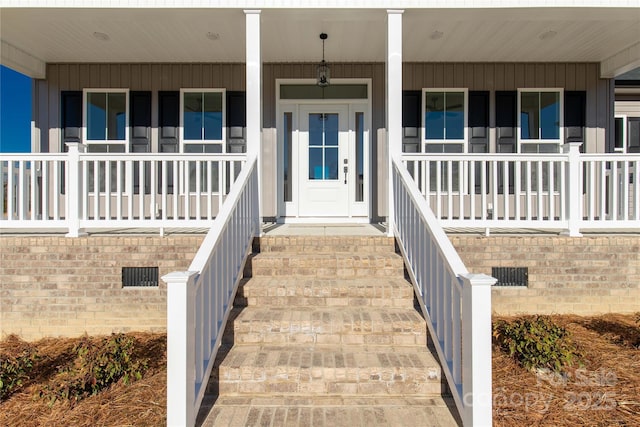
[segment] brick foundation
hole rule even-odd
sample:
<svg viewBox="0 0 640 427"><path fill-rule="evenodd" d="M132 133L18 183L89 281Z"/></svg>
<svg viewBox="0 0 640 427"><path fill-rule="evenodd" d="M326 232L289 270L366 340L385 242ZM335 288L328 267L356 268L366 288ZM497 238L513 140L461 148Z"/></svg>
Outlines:
<svg viewBox="0 0 640 427"><path fill-rule="evenodd" d="M537 313L572 313L584 315L611 312L626 313L640 311L640 235L603 235L574 238L559 236L495 236L485 237L452 234L448 236L470 272L491 274L491 267L529 267L529 284L527 288L493 288L493 311L498 314Z"/></svg>
<svg viewBox="0 0 640 427"><path fill-rule="evenodd" d="M0 334L16 333L28 340L46 336L76 336L83 333L96 334L135 330L166 331L166 285L160 280L159 287L143 288L122 288L121 267L158 267L160 277L174 270L187 270L205 235L173 235L169 236L93 236L78 238L68 238L56 236L28 237L0 236Z"/></svg>

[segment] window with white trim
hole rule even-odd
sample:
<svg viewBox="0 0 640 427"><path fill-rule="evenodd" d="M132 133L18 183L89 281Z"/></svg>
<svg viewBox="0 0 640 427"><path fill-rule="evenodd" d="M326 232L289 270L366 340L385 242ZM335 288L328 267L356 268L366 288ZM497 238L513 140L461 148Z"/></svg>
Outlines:
<svg viewBox="0 0 640 427"><path fill-rule="evenodd" d="M423 89L422 137L424 147L422 152L431 153L467 153L468 129L468 92L467 88L449 89L437 88L439 89ZM459 173L459 162L446 163L440 164L440 174L434 162L430 162L428 174L430 192L436 190L440 181L440 191L451 191L460 192ZM451 171L449 171L449 164L451 164Z"/></svg>
<svg viewBox="0 0 640 427"><path fill-rule="evenodd" d="M111 150L107 149L104 151L116 151L120 152L128 150L129 130L129 91L126 89L84 89L83 100L84 109L83 122L83 140L88 144L94 144L123 145L122 149Z"/></svg>
<svg viewBox="0 0 640 427"><path fill-rule="evenodd" d="M468 93L468 89L423 89L423 140L426 146L425 152L433 151L428 148L431 145L437 145L441 148L445 144L460 144L464 153L467 139ZM441 152L449 152L444 147Z"/></svg>
<svg viewBox="0 0 640 427"><path fill-rule="evenodd" d="M183 153L225 153L226 117L225 89L182 89L180 99L180 124L181 148ZM188 185L189 192L195 192L199 189L204 192L219 192L219 163L204 161L198 163L189 161L188 172L184 177Z"/></svg>
<svg viewBox="0 0 640 427"><path fill-rule="evenodd" d="M181 138L183 152L190 153L219 153L224 151L225 127L225 89L181 89L180 116Z"/></svg>
<svg viewBox="0 0 640 427"><path fill-rule="evenodd" d="M518 111L518 137L519 151L524 153L549 152L558 152L563 139L563 89L519 89L517 105Z"/></svg>
<svg viewBox="0 0 640 427"><path fill-rule="evenodd" d="M87 152L94 153L124 153L129 152L129 89L103 89L83 89L83 140L87 145ZM117 162L110 162L109 172L106 171L107 164L106 160L97 162L89 162L86 171L88 183L88 192L95 193L97 172L97 190L102 193L106 192L107 173L109 176L110 192L116 191L119 179L121 187L126 189L125 174L117 174Z"/></svg>
<svg viewBox="0 0 640 427"><path fill-rule="evenodd" d="M629 117L625 115L615 117L614 140L614 152L627 153L636 153L640 152L640 117Z"/></svg>

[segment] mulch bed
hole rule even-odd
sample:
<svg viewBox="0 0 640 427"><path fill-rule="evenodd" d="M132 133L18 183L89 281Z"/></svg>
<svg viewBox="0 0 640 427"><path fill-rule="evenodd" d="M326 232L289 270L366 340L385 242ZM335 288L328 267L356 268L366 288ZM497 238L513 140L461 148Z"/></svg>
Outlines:
<svg viewBox="0 0 640 427"><path fill-rule="evenodd" d="M27 343L18 339L14 336L7 337L0 342L0 353L11 352L17 354L29 347L36 347L41 358L35 364L29 380L25 381L22 388L0 404L0 425L5 426L158 426L166 425L166 334L130 333L137 341L134 357L148 360L148 367L142 379L125 385L121 382L114 384L105 391L76 402L58 401L51 405L48 400L35 397L42 387L53 380L59 366L63 365L72 357L72 349L79 339L71 338L48 338L31 343Z"/></svg>
<svg viewBox="0 0 640 427"><path fill-rule="evenodd" d="M636 316L628 315L609 314L595 317L584 317L561 315L552 316L555 322L570 331L583 356L582 365L571 368L563 376L544 373L535 373L524 369L494 345L493 361L494 425L499 427L544 426L640 426L640 326L635 322Z"/></svg>
<svg viewBox="0 0 640 427"><path fill-rule="evenodd" d="M634 316L611 314L597 317L553 316L555 321L569 330L583 355L583 366L570 368L564 376L537 374L524 369L495 346L493 355L494 425L498 427L547 426L640 426L640 330ZM149 359L149 366L143 378L127 386L119 382L101 393L75 403L57 402L50 406L47 400L34 397L39 389L53 379L58 367L71 357L72 348L78 339L48 338L30 344L15 337L8 337L0 341L0 354L8 352L17 354L29 347L36 347L41 357L36 364L29 380L25 381L22 388L0 404L0 426L157 426L166 424L166 334L131 333L138 341L136 357Z"/></svg>

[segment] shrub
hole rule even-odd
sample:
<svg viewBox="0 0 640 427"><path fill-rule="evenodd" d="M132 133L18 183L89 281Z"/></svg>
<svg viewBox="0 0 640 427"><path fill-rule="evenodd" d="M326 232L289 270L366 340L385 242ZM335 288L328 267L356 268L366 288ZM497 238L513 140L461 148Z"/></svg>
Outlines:
<svg viewBox="0 0 640 427"><path fill-rule="evenodd" d="M17 356L5 355L0 355L0 401L5 399L22 386L24 380L29 379L29 373L33 367L35 361L37 357L37 352L32 349L26 349Z"/></svg>
<svg viewBox="0 0 640 427"><path fill-rule="evenodd" d="M124 384L140 379L147 366L147 361L133 361L132 354L135 343L134 339L123 334L111 334L113 335L96 340L85 337L74 347L73 352L76 356L72 365L64 368L56 375L54 382L41 391L41 396L50 398L52 403L59 399L68 399L78 401L88 396L96 394L112 384L122 380Z"/></svg>
<svg viewBox="0 0 640 427"><path fill-rule="evenodd" d="M577 348L566 329L558 325L548 316L537 315L539 316L524 316L511 321L499 320L493 324L493 335L497 344L512 357L513 357L524 367L531 370L543 368L547 368L560 373L567 366L572 366L574 362L579 362L580 356Z"/></svg>

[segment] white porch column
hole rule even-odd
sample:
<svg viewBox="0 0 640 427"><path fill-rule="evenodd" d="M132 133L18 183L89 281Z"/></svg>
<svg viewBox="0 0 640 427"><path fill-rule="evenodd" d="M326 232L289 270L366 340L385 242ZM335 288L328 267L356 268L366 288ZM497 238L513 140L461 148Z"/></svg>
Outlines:
<svg viewBox="0 0 640 427"><path fill-rule="evenodd" d="M83 190L81 182L80 154L85 152L86 146L80 143L65 143L68 147L67 177L66 211L68 226L68 232L65 237L78 237L87 235L80 228L80 201Z"/></svg>
<svg viewBox="0 0 640 427"><path fill-rule="evenodd" d="M246 24L246 101L247 153L250 157L253 153L257 156L258 176L258 185L259 203L262 204L261 178L262 168L261 161L262 99L262 70L261 47L261 10L245 10Z"/></svg>
<svg viewBox="0 0 640 427"><path fill-rule="evenodd" d="M401 155L402 133L402 18L403 10L387 10L387 48L386 71L386 110L388 169L388 235L393 237L395 224L393 204L394 205L392 157Z"/></svg>

